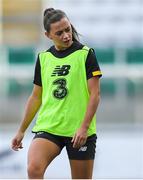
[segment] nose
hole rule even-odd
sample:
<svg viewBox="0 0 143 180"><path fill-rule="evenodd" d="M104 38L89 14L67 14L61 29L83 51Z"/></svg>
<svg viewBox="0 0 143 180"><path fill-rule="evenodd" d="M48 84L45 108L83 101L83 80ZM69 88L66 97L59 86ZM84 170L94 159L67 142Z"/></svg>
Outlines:
<svg viewBox="0 0 143 180"><path fill-rule="evenodd" d="M64 32L63 35L63 39L68 39L69 36L67 32Z"/></svg>

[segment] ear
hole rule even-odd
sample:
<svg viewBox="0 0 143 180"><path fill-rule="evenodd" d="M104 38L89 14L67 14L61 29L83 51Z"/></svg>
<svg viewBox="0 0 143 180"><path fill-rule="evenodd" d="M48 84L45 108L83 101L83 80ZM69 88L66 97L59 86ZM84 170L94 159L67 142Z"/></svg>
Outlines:
<svg viewBox="0 0 143 180"><path fill-rule="evenodd" d="M47 38L52 39L52 38L50 34L50 32L49 34L46 30L45 33L46 37L49 37Z"/></svg>

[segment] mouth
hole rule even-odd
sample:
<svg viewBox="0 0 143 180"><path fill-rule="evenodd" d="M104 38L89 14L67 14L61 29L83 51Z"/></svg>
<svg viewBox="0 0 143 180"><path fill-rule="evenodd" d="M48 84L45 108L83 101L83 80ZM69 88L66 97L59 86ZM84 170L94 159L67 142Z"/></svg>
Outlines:
<svg viewBox="0 0 143 180"><path fill-rule="evenodd" d="M69 40L64 41L65 44L67 44L71 41Z"/></svg>
<svg viewBox="0 0 143 180"><path fill-rule="evenodd" d="M68 46L71 44L71 40L66 40L68 41L64 41L64 44Z"/></svg>

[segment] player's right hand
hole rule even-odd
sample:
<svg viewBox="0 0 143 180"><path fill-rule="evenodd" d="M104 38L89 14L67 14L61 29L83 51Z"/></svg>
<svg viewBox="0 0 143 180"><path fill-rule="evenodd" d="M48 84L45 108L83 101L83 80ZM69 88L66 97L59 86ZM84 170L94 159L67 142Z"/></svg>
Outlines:
<svg viewBox="0 0 143 180"><path fill-rule="evenodd" d="M18 151L18 150L23 148L22 145L22 140L24 136L24 133L20 132L19 131L13 139L12 138L11 148L16 151Z"/></svg>

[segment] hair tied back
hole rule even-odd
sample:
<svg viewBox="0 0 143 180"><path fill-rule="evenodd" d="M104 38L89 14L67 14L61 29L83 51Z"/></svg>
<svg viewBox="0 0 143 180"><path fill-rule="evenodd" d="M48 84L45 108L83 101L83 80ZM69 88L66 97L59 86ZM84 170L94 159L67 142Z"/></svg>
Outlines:
<svg viewBox="0 0 143 180"><path fill-rule="evenodd" d="M45 9L44 14L44 16L51 13L51 12L55 10L54 8L47 8L49 9Z"/></svg>

